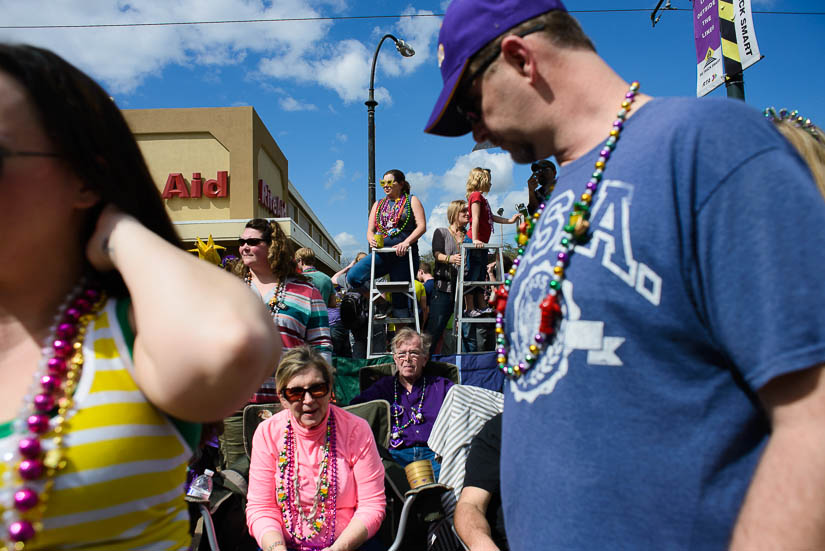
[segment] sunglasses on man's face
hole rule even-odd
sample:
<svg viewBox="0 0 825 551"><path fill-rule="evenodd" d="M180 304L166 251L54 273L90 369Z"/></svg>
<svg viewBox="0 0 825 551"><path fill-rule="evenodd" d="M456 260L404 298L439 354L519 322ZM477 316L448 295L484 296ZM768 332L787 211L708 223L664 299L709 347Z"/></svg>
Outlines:
<svg viewBox="0 0 825 551"><path fill-rule="evenodd" d="M327 395L329 391L329 384L325 382L312 385L308 388L302 387L288 387L283 389L281 393L282 395L288 402L293 403L303 400L306 393L308 393L311 397L316 399L321 398Z"/></svg>
<svg viewBox="0 0 825 551"><path fill-rule="evenodd" d="M7 158L16 157L59 157L59 153L47 152L21 151L10 150L4 147L0 146L0 175L2 175L6 157Z"/></svg>
<svg viewBox="0 0 825 551"><path fill-rule="evenodd" d="M247 244L252 247L260 244L266 241L261 238L249 238L245 239L240 237L238 241L239 246L243 246Z"/></svg>

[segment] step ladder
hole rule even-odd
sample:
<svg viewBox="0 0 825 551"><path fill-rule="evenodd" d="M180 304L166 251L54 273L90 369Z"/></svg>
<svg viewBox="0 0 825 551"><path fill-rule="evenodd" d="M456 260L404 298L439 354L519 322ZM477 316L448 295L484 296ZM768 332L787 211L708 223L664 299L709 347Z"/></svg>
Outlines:
<svg viewBox="0 0 825 551"><path fill-rule="evenodd" d="M408 247L407 256L409 265L410 277L409 281L389 281L375 280L375 261L377 253L387 253L396 254L396 249L392 247L374 248L371 260L367 343L366 358L371 359L384 356L390 351L376 352L372 351L373 337L373 325L406 324L414 322L416 332L421 333L414 281L415 277L412 249ZM382 319L375 320L375 302L383 297L385 293L401 293L411 300L412 306L412 317L397 318L388 316Z"/></svg>
<svg viewBox="0 0 825 551"><path fill-rule="evenodd" d="M453 331L456 337L456 354L464 354L462 343L463 337L462 324L495 324L495 314L491 317L470 317L464 316L464 298L467 288L482 286L498 286L503 284L504 250L503 244L485 244L484 248L476 248L472 242L465 242L460 244L460 266L457 277ZM464 276L465 263L469 255L467 253L471 250L486 250L489 256L489 250L494 250L496 255L497 274L502 280L492 281L465 281ZM489 352L489 349L470 353L477 354ZM481 305L486 308L486 303Z"/></svg>

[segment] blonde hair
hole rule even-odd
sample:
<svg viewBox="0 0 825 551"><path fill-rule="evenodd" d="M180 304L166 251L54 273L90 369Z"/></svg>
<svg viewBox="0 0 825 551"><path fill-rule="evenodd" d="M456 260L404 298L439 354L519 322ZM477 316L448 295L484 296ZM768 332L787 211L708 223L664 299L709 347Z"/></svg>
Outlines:
<svg viewBox="0 0 825 551"><path fill-rule="evenodd" d="M313 368L318 370L327 384L333 387L333 378L332 369L322 355L317 350L305 345L290 349L283 355L277 368L275 377L277 394L280 394L291 380L300 373L305 370Z"/></svg>
<svg viewBox="0 0 825 551"><path fill-rule="evenodd" d="M410 327L405 327L397 331L395 336L391 342L391 349L394 354L396 349L401 343L408 342L416 338L420 338L421 348L421 354L428 354L432 339L427 333L422 333L420 334Z"/></svg>
<svg viewBox="0 0 825 551"><path fill-rule="evenodd" d="M458 218L458 216L463 209L466 208L466 201L459 199L451 202L447 209L447 219L449 224L455 223Z"/></svg>
<svg viewBox="0 0 825 551"><path fill-rule="evenodd" d="M796 126L793 120L788 119L773 121L779 131L794 147L809 167L820 193L825 197L825 144L812 135L807 129ZM822 131L817 128L817 132L823 137Z"/></svg>
<svg viewBox="0 0 825 551"><path fill-rule="evenodd" d="M491 177L490 170L482 167L475 167L469 173L466 185L466 193L468 196L473 192L478 191L484 193L490 190L491 186Z"/></svg>
<svg viewBox="0 0 825 551"><path fill-rule="evenodd" d="M309 266L315 266L316 256L314 250L306 247L303 247L298 249L295 253L295 257L296 261L300 261Z"/></svg>

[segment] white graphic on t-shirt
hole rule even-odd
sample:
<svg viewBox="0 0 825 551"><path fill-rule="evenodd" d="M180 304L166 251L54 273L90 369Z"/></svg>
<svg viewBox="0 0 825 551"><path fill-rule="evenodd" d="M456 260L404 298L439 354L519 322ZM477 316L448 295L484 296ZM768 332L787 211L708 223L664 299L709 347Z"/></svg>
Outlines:
<svg viewBox="0 0 825 551"><path fill-rule="evenodd" d="M555 339L544 351L532 369L510 385L515 399L533 402L538 396L552 393L560 380L568 373L569 365L568 358L574 351L586 351L586 364L597 366L623 366L619 348L625 341L625 337L605 335L605 321L582 319L583 313L576 302L574 281L564 279L562 285L562 319ZM656 307L661 301L662 283L661 277L645 264L633 258L629 220L634 186L620 181L609 180L603 182L593 204L591 215L592 238L587 244L577 246L574 255L584 261L600 257L600 265ZM524 358L540 323L540 312L537 305L547 293L556 255L561 249L558 243L568 214L577 196L568 190L553 198L541 218L523 259L510 301L514 312L514 321L508 329L508 339L511 344L510 358ZM611 332L622 331L619 327L607 328Z"/></svg>

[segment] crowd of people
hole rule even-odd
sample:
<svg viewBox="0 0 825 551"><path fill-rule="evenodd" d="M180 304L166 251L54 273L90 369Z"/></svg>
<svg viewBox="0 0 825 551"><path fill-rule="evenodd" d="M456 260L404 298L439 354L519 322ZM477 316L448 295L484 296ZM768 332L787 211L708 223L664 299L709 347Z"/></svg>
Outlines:
<svg viewBox="0 0 825 551"><path fill-rule="evenodd" d="M203 442L203 424L220 424L221 467L249 478L245 515L249 533L263 551L384 549L376 534L385 518L384 465L370 424L336 404L334 358L365 358L371 275L397 281L417 280L415 300L399 292L377 302L375 319L393 318L392 371L354 397L352 404L384 399L390 406L389 457L400 465L429 460L437 480L441 466L427 439L455 381L428 372L431 356L449 349L450 319L492 316L496 324L464 324L466 352L495 350L495 367L508 377L503 414L491 418L473 440L454 520L457 533L472 551L512 549L690 548L825 549L825 307L822 251L825 247L825 135L798 112L769 108L758 114L739 101L652 98L611 70L560 0L451 1L438 39L444 85L425 128L428 133L493 142L521 163L532 163L526 218L494 216L485 196L493 184L490 170L478 166L468 173L465 198L453 200L432 240L433 265L421 261L418 242L427 229L424 208L401 170L388 170L380 182L386 196L372 206L365 233L371 250L331 276L319 271L313 249L294 249L277 222L249 219L238 239L238 257L221 270L183 251L142 156L117 106L99 85L57 55L36 47L0 44L0 227L10 261L0 273L0 514L0 549L185 549L191 538L182 489L189 458ZM518 225L518 252L498 273L485 252L495 223ZM252 404L273 410L245 443L243 410ZM507 279L500 287L457 288L460 272L469 283ZM419 308L421 331L407 322ZM33 255L60 234L59 246ZM795 237L784 226L791 212Z"/></svg>

